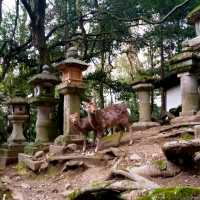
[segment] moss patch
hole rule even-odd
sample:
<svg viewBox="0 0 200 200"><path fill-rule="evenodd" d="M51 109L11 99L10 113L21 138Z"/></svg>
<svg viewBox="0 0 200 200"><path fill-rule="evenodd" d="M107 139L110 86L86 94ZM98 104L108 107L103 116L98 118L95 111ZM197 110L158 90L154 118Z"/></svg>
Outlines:
<svg viewBox="0 0 200 200"><path fill-rule="evenodd" d="M192 200L194 196L195 197L199 197L200 199L200 188L182 187L179 187L175 188L166 188L156 189L146 194L142 197L140 197L136 200Z"/></svg>
<svg viewBox="0 0 200 200"><path fill-rule="evenodd" d="M188 133L186 133L182 134L179 138L180 140L189 141L195 138L194 137L194 136Z"/></svg>
<svg viewBox="0 0 200 200"><path fill-rule="evenodd" d="M28 174L28 170L26 166L23 162L19 162L15 167L16 170L18 174L24 176L22 175L27 175Z"/></svg>
<svg viewBox="0 0 200 200"><path fill-rule="evenodd" d="M153 164L161 170L159 171L165 171L167 168L167 162L164 160L155 160L157 161L153 161Z"/></svg>

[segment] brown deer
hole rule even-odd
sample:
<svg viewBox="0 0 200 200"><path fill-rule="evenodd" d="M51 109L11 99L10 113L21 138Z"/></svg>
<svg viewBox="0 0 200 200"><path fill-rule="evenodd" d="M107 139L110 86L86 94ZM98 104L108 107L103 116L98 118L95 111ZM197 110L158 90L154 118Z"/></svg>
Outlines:
<svg viewBox="0 0 200 200"><path fill-rule="evenodd" d="M87 142L86 137L88 133L88 132L93 131L93 129L89 121L89 117L87 117L79 118L79 114L78 113L74 113L70 115L70 121L74 128L76 128L82 135L83 133L84 138L83 147L83 152L85 152L87 147Z"/></svg>
<svg viewBox="0 0 200 200"><path fill-rule="evenodd" d="M97 138L97 142L95 152L97 152L99 148L99 144L100 136L101 138L104 134L104 130L107 128L119 127L121 129L125 128L127 132L129 129L129 124L127 106L124 104L116 104L112 105L100 110L98 110L95 103L93 102L88 102L90 103L84 102L83 101L84 108L88 114L89 122L91 126L96 134L95 135ZM121 131L120 134L120 138L121 140L122 135Z"/></svg>

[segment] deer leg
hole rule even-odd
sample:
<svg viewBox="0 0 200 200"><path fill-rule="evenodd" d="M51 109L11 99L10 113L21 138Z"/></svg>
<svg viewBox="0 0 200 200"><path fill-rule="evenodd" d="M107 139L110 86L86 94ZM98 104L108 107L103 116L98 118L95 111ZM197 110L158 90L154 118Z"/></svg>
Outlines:
<svg viewBox="0 0 200 200"><path fill-rule="evenodd" d="M87 147L87 139L85 135L84 137L83 143L83 147L82 151L85 152Z"/></svg>
<svg viewBox="0 0 200 200"><path fill-rule="evenodd" d="M96 144L96 142L97 134L94 132L93 143L94 148Z"/></svg>
<svg viewBox="0 0 200 200"><path fill-rule="evenodd" d="M96 144L95 153L97 153L99 149L100 139L98 136L96 140L97 141Z"/></svg>

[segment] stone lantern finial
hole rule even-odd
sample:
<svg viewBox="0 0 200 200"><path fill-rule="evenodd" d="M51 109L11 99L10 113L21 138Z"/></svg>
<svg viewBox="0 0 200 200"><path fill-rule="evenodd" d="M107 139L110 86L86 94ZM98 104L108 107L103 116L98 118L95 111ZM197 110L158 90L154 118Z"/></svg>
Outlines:
<svg viewBox="0 0 200 200"><path fill-rule="evenodd" d="M70 58L74 58L75 59L79 57L78 54L78 49L74 46L73 46L69 48L66 53L66 57L67 59Z"/></svg>
<svg viewBox="0 0 200 200"><path fill-rule="evenodd" d="M42 68L42 73L48 73L49 75L50 71L50 67L48 65L44 65Z"/></svg>

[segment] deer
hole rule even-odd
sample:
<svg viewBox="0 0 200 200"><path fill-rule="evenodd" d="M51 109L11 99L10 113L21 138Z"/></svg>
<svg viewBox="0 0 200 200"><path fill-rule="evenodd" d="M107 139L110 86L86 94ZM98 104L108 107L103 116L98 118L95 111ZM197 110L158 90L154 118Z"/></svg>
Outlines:
<svg viewBox="0 0 200 200"><path fill-rule="evenodd" d="M96 146L95 151L96 153L99 149L100 138L104 135L104 132L107 127L108 128L118 127L122 129L124 128L127 131L129 131L129 121L127 107L125 104L115 104L107 107L103 109L97 109L96 104L93 102L83 102L83 106L84 110L88 113L88 120L91 126L95 133L96 139ZM122 135L121 131L120 133L120 137L119 142L120 142Z"/></svg>
<svg viewBox="0 0 200 200"><path fill-rule="evenodd" d="M84 136L83 139L84 137L83 143L83 147L82 151L85 152L87 148L87 141L86 137L88 133L88 132L93 131L93 129L89 121L89 117L87 117L79 118L79 114L77 113L72 113L70 116L70 121L73 126L74 127Z"/></svg>

